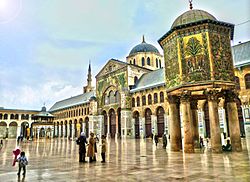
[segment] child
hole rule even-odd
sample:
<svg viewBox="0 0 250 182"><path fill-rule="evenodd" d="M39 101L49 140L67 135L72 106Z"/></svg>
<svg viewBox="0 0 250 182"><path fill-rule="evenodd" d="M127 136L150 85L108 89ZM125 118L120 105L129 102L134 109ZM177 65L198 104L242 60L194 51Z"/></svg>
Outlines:
<svg viewBox="0 0 250 182"><path fill-rule="evenodd" d="M26 157L25 156L25 152L21 152L21 156L17 159L17 162L19 162L19 170L17 174L19 176L20 176L21 168L23 168L23 174L25 177L26 171L26 165L28 165L28 161Z"/></svg>
<svg viewBox="0 0 250 182"><path fill-rule="evenodd" d="M101 148L102 146L101 151L102 161L100 162L105 163L105 159L106 145L106 140L105 135L102 135L101 139L102 138L101 142L102 140L102 143Z"/></svg>

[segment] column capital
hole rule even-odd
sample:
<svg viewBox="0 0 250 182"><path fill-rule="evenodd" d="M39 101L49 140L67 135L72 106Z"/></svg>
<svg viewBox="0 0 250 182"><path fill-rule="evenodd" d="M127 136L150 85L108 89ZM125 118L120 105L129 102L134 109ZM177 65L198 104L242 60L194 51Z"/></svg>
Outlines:
<svg viewBox="0 0 250 182"><path fill-rule="evenodd" d="M208 99L208 101L218 101L219 91L214 89L210 90L205 90L204 93L207 97Z"/></svg>
<svg viewBox="0 0 250 182"><path fill-rule="evenodd" d="M180 102L180 98L178 96L174 95L169 95L168 93L167 97L167 101L168 99L169 104L179 104Z"/></svg>
<svg viewBox="0 0 250 182"><path fill-rule="evenodd" d="M225 98L225 102L235 102L235 99L238 98L238 93L232 90L227 90L223 92L224 98Z"/></svg>
<svg viewBox="0 0 250 182"><path fill-rule="evenodd" d="M198 109L198 105L196 104L198 104L198 100L191 100L190 105L192 110L197 110Z"/></svg>
<svg viewBox="0 0 250 182"><path fill-rule="evenodd" d="M181 102L190 102L191 96L191 92L190 91L186 91L186 90L182 92L180 98Z"/></svg>

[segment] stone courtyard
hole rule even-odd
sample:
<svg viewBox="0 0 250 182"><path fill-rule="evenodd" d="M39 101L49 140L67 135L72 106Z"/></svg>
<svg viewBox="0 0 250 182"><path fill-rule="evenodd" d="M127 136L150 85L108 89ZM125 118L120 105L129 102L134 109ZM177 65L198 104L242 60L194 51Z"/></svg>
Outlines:
<svg viewBox="0 0 250 182"><path fill-rule="evenodd" d="M75 181L163 181L221 181L245 182L250 181L250 138L242 139L243 152L239 152L216 154L212 153L208 146L204 150L196 149L194 154L187 154L180 152L171 152L169 144L165 151L162 147L161 140L157 147L152 143L151 139L146 139L108 140L107 163L101 163L100 148L97 155L97 162L93 163L78 163L78 147L75 142L65 139L43 139L21 143L20 148L25 151L29 161L27 168L27 173L25 179L23 176L17 177L18 166L12 167L13 156L12 151L16 146L16 140L10 140L4 141L4 146L1 151L0 156L0 182L23 181L58 181L62 182Z"/></svg>

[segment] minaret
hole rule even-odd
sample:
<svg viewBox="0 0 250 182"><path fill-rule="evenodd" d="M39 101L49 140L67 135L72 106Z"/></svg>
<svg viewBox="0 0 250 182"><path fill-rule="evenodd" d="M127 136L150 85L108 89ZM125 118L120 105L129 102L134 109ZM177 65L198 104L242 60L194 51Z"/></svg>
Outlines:
<svg viewBox="0 0 250 182"><path fill-rule="evenodd" d="M90 87L91 87L92 78L91 71L91 66L89 62L88 74L87 83L88 81L87 86Z"/></svg>
<svg viewBox="0 0 250 182"><path fill-rule="evenodd" d="M87 86L84 86L83 89L83 93L89 92L93 90L92 83L91 85L92 80L91 69L91 64L89 63L88 73L87 78Z"/></svg>

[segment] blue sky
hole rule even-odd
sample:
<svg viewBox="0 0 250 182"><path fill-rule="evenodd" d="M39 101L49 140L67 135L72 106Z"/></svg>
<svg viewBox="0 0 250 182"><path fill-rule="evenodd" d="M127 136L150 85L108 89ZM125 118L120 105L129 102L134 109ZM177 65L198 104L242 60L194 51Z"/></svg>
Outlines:
<svg viewBox="0 0 250 182"><path fill-rule="evenodd" d="M86 84L88 63L91 60L93 78L111 57L124 61L129 52L133 47L141 42L141 38L144 33L147 42L153 44L162 52L157 40L169 30L174 20L181 14L189 9L188 0L73 0L0 0L0 107L18 109L36 109L40 110L45 102L48 109L57 101L82 93L82 86ZM244 42L250 40L250 22L242 25L237 25L250 19L250 4L249 0L218 0L214 1L202 0L194 0L193 5L195 9L202 9L214 15L218 20L236 24L235 31L234 40L232 44L236 45L239 41ZM93 82L95 86L95 79Z"/></svg>

